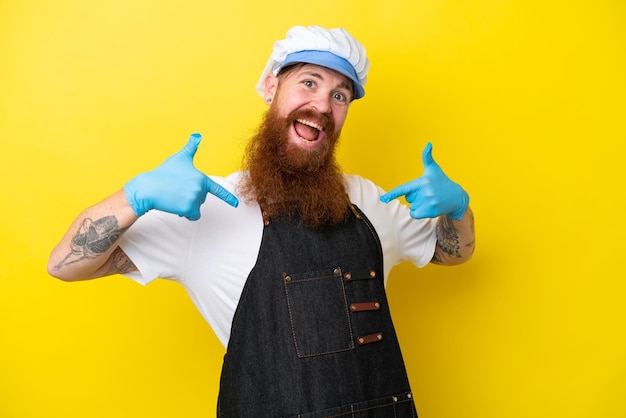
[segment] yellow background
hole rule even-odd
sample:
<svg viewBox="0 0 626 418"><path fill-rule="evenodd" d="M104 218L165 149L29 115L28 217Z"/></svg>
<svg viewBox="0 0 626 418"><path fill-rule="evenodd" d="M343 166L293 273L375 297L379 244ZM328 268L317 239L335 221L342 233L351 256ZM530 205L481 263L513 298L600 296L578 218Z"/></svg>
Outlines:
<svg viewBox="0 0 626 418"><path fill-rule="evenodd" d="M0 417L206 417L214 414L223 349L179 286L162 280L144 288L121 276L70 285L50 278L45 269L48 253L80 210L112 193L139 172L150 169L183 146L192 131L205 135L195 165L209 174L226 175L239 167L241 151L266 107L253 88L275 41L292 25L344 26L366 46L372 63L366 97L352 106L339 151L343 169L369 177L387 189L422 175L421 151L428 140L434 144L434 156L447 173L470 192L479 242L474 260L455 268L399 266L392 274L388 291L421 418L626 417L626 371L624 241L624 165L626 74L626 4L621 0L539 0L271 1L1 0L0 5L0 161L2 188L0 212Z"/></svg>

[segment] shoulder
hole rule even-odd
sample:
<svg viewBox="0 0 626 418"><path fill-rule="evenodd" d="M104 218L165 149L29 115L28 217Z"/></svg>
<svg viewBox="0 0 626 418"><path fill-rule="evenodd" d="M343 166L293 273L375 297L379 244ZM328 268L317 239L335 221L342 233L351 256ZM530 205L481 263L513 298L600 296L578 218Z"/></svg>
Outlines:
<svg viewBox="0 0 626 418"><path fill-rule="evenodd" d="M242 180L244 176L244 172L236 171L224 177L220 176L216 176L212 175L208 176L209 178L222 186L232 193L235 193L237 188L239 184Z"/></svg>
<svg viewBox="0 0 626 418"><path fill-rule="evenodd" d="M385 192L373 182L358 175L344 174L345 184L350 201L361 209L374 225L377 230L381 226L380 223L389 221L389 207L380 201L380 196Z"/></svg>
<svg viewBox="0 0 626 418"><path fill-rule="evenodd" d="M385 191L373 182L360 176L345 174L345 182L351 201L364 212L378 233L389 268L404 259L410 260L415 264L421 267L429 262L434 250L436 219L413 219L410 215L409 208L397 198L388 203L380 202L380 197Z"/></svg>
<svg viewBox="0 0 626 418"><path fill-rule="evenodd" d="M355 204L359 204L360 201L371 199L371 198L380 196L384 191L373 182L358 175L350 174L344 174L344 179L349 196Z"/></svg>

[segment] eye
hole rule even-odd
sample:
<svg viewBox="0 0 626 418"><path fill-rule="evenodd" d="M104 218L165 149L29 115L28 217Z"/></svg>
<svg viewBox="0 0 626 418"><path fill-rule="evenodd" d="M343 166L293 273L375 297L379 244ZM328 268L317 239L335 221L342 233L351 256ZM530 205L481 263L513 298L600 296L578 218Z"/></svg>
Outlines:
<svg viewBox="0 0 626 418"><path fill-rule="evenodd" d="M304 80L303 83L306 87L313 88L315 84L312 80Z"/></svg>
<svg viewBox="0 0 626 418"><path fill-rule="evenodd" d="M336 100L342 103L346 103L347 101L347 96L344 94L339 92L335 92L332 97Z"/></svg>

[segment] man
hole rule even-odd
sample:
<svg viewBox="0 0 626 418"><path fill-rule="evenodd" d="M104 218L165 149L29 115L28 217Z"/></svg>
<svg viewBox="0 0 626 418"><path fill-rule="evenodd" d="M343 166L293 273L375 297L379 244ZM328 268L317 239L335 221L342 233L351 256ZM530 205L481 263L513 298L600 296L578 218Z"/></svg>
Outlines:
<svg viewBox="0 0 626 418"><path fill-rule="evenodd" d="M360 177L342 174L333 154L351 102L362 97L369 64L363 47L343 29L296 27L289 30L285 40L278 41L256 89L270 106L257 134L249 142L243 170L225 178L208 177L193 167L193 158L202 137L194 133L184 148L152 171L138 175L112 196L80 213L51 255L48 270L54 276L71 282L122 273L144 284L161 277L180 282L227 349L222 372L217 415L227 417L417 416L386 299L384 281L393 266L406 259L421 267L430 262L447 265L458 264L470 259L474 248L473 218L467 193L445 175L432 158L430 143L423 152L424 175L385 194L376 185ZM404 195L411 209L394 199Z"/></svg>

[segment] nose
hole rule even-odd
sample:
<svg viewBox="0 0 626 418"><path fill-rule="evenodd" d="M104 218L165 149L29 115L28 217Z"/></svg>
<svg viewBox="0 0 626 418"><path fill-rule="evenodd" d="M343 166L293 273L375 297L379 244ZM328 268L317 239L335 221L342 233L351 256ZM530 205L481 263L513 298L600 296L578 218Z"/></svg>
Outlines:
<svg viewBox="0 0 626 418"><path fill-rule="evenodd" d="M326 94L318 94L311 99L311 105L314 109L320 113L326 114L331 112L331 108L330 99Z"/></svg>

